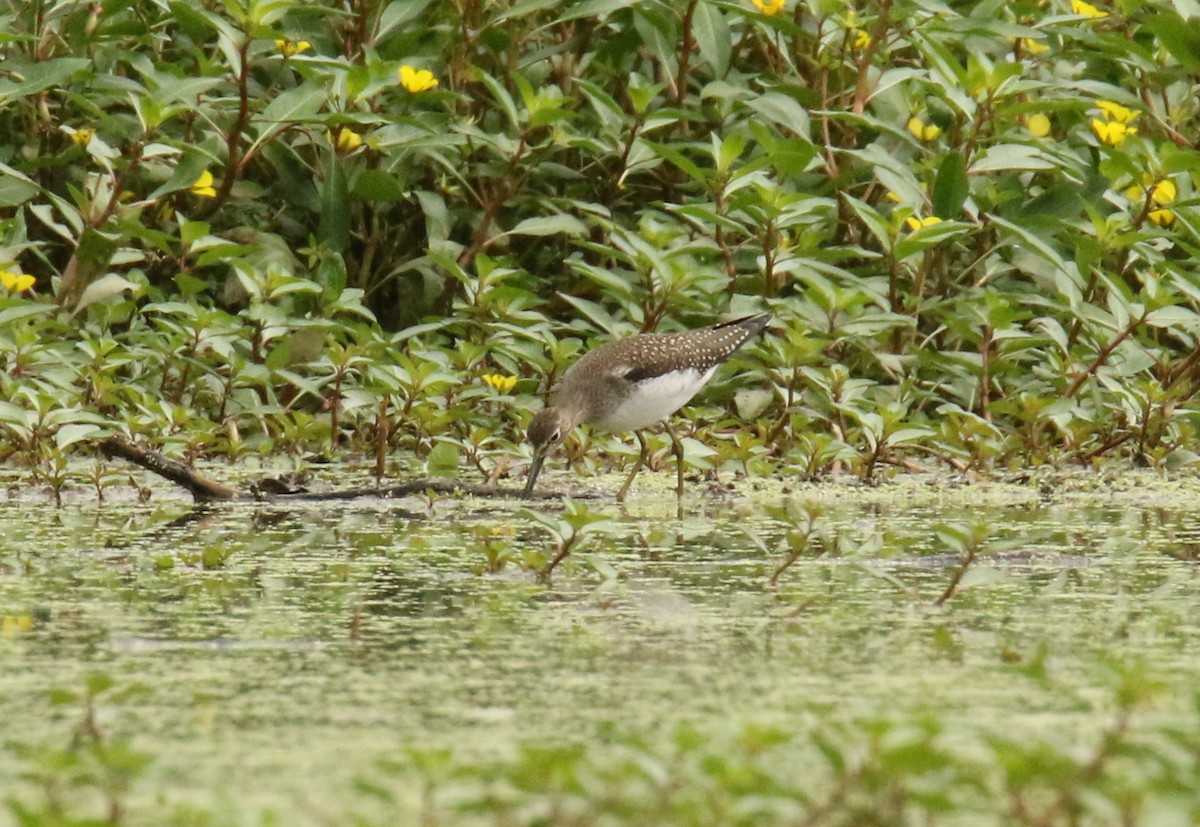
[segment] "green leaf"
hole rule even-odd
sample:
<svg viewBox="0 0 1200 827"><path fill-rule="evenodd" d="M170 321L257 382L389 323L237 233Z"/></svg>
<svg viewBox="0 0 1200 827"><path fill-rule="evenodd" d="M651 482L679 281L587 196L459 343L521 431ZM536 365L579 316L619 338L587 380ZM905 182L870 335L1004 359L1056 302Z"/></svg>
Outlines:
<svg viewBox="0 0 1200 827"><path fill-rule="evenodd" d="M58 221L52 205L47 203L37 203L29 206L29 211L48 229L56 233L72 245L76 244L76 237L72 228ZM74 210L69 205L67 209Z"/></svg>
<svg viewBox="0 0 1200 827"><path fill-rule="evenodd" d="M502 84L489 74L477 68L475 75L490 91L494 100L506 115L510 126L514 129L520 129L521 121L515 102Z"/></svg>
<svg viewBox="0 0 1200 827"><path fill-rule="evenodd" d="M190 246L200 239L208 235L211 229L209 223L201 221L186 221L180 225L180 239L185 246Z"/></svg>
<svg viewBox="0 0 1200 827"><path fill-rule="evenodd" d="M1183 19L1174 13L1162 11L1144 26L1157 37L1165 49L1181 64L1191 72L1200 71L1200 21Z"/></svg>
<svg viewBox="0 0 1200 827"><path fill-rule="evenodd" d="M562 214L555 215L531 217L523 220L514 227L501 235L543 236L561 234L578 237L586 236L588 232L587 226L581 221L573 216Z"/></svg>
<svg viewBox="0 0 1200 827"><path fill-rule="evenodd" d="M984 585L988 585L1005 581L1010 578L1001 570L990 566L974 565L969 568L958 583L958 590Z"/></svg>
<svg viewBox="0 0 1200 827"><path fill-rule="evenodd" d="M1052 265L1057 273L1067 274L1067 265L1062 256L1045 240L1038 235L1030 228L1024 225L1011 222L996 215L992 215L989 220L994 224L1008 231Z"/></svg>
<svg viewBox="0 0 1200 827"><path fill-rule="evenodd" d="M393 31L417 19L432 0L394 0L387 5L379 17L379 21L374 36L374 45L378 45L382 41Z"/></svg>
<svg viewBox="0 0 1200 827"><path fill-rule="evenodd" d="M842 196L855 212L883 249L890 249L892 245L892 234L886 221L880 213L865 202L848 195Z"/></svg>
<svg viewBox="0 0 1200 827"><path fill-rule="evenodd" d="M1155 309L1146 316L1146 325L1163 328L1175 328L1187 331L1194 334L1200 330L1200 315L1185 307L1179 306L1168 306Z"/></svg>
<svg viewBox="0 0 1200 827"><path fill-rule="evenodd" d="M964 233L970 229L971 225L955 221L941 221L943 222L922 227L899 239L894 245L893 254L896 259L902 259L940 244L950 238Z"/></svg>
<svg viewBox="0 0 1200 827"><path fill-rule="evenodd" d="M453 224L453 219L444 198L438 193L419 189L415 194L425 219L425 231L431 253L442 254L452 257L456 256L456 251L448 249L453 246L448 240Z"/></svg>
<svg viewBox="0 0 1200 827"><path fill-rule="evenodd" d="M76 443L103 434L104 429L94 424L88 423L72 423L61 426L55 433L55 444L60 451Z"/></svg>
<svg viewBox="0 0 1200 827"><path fill-rule="evenodd" d="M673 77L679 67L676 55L676 45L679 41L680 35L674 14L668 12L662 7L647 3L642 3L635 6L633 10L634 28L645 46L654 56L658 63Z"/></svg>
<svg viewBox="0 0 1200 827"><path fill-rule="evenodd" d="M957 219L961 214L963 205L969 193L969 186L964 155L960 150L952 150L943 158L935 180L932 198L934 215L946 220Z"/></svg>
<svg viewBox="0 0 1200 827"><path fill-rule="evenodd" d="M349 188L346 171L341 158L331 154L326 177L321 186L321 210L318 237L331 249L336 252L344 252L348 246L350 231Z"/></svg>
<svg viewBox="0 0 1200 827"><path fill-rule="evenodd" d="M127 290L136 293L140 290L140 286L115 273L109 273L91 283L83 292L71 316L76 315L92 304L105 301L123 293Z"/></svg>
<svg viewBox="0 0 1200 827"><path fill-rule="evenodd" d="M317 113L325 102L327 97L327 92L323 84L307 83L274 97L256 118L255 122L264 126L262 132L251 145L251 153L264 143L271 140L285 128L305 121Z"/></svg>
<svg viewBox="0 0 1200 827"><path fill-rule="evenodd" d="M695 7L693 18L693 33L701 55L709 64L714 75L719 78L728 74L732 48L732 38L728 24L720 10L708 0L700 0Z"/></svg>
<svg viewBox="0 0 1200 827"><path fill-rule="evenodd" d="M1016 205L1020 215L1042 215L1055 218L1067 218L1079 214L1082 195L1082 190L1078 185L1071 182L1062 182L1049 187L1028 202L1020 202Z"/></svg>
<svg viewBox="0 0 1200 827"><path fill-rule="evenodd" d="M169 178L147 196L147 200L155 201L170 193L191 187L202 173L216 162L215 158L198 153L189 152L180 158Z"/></svg>
<svg viewBox="0 0 1200 827"><path fill-rule="evenodd" d="M1021 144L998 144L988 148L971 166L971 172L975 174L986 172L1024 170L1040 170L1055 169L1058 165L1037 148Z"/></svg>
<svg viewBox="0 0 1200 827"><path fill-rule="evenodd" d="M747 102L748 107L766 119L805 139L810 138L811 129L808 114L802 105L794 99L780 92L768 92Z"/></svg>
<svg viewBox="0 0 1200 827"><path fill-rule="evenodd" d="M54 307L50 305L28 302L23 302L0 310L0 329L11 323L31 316L44 315L51 315L54 311Z"/></svg>
<svg viewBox="0 0 1200 827"><path fill-rule="evenodd" d="M376 169L368 169L359 173L354 182L353 192L356 197L364 201L375 202L397 202L405 200L408 196L408 192L395 175L385 171Z"/></svg>
<svg viewBox="0 0 1200 827"><path fill-rule="evenodd" d="M643 140L643 144L649 148L654 154L677 167L696 183L706 186L712 177L712 172L702 168L673 146L662 144L647 140Z"/></svg>
<svg viewBox="0 0 1200 827"><path fill-rule="evenodd" d="M216 14L205 9L201 4L178 1L169 3L172 18L199 44L205 41L206 29L216 33L219 47L224 54L230 71L236 75L241 72L241 59L236 45L242 37L230 22Z"/></svg>
<svg viewBox="0 0 1200 827"><path fill-rule="evenodd" d="M0 79L0 103L36 94L52 87L62 86L67 84L73 74L89 68L92 64L88 58L56 58L43 61L18 65L6 65L6 74L19 80L11 80L7 77Z"/></svg>
<svg viewBox="0 0 1200 827"><path fill-rule="evenodd" d="M568 10L555 21L559 23L580 19L610 15L624 8L635 5L639 0L581 0L581 2L564 4L569 6ZM554 2L549 5L565 5L558 2Z"/></svg>
<svg viewBox="0 0 1200 827"><path fill-rule="evenodd" d="M8 208L15 207L27 202L39 192L40 188L37 183L24 174L0 162L0 208Z"/></svg>
<svg viewBox="0 0 1200 827"><path fill-rule="evenodd" d="M445 477L457 477L460 453L458 447L451 443L442 441L436 444L430 452L426 462L426 471L430 476Z"/></svg>

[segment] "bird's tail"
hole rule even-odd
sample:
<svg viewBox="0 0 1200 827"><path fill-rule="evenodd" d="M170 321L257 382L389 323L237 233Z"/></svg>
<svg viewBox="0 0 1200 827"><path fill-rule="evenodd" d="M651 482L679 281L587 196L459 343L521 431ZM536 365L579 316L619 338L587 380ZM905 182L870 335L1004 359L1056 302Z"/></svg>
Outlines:
<svg viewBox="0 0 1200 827"><path fill-rule="evenodd" d="M742 341L744 342L760 332L771 322L772 316L767 312L743 317L713 325L713 330L725 330L733 328L740 328L744 334Z"/></svg>

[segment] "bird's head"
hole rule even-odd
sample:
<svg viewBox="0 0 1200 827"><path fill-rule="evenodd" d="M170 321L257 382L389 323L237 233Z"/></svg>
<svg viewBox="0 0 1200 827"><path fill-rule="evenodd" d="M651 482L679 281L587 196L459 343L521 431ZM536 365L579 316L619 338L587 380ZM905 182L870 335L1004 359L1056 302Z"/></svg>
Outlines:
<svg viewBox="0 0 1200 827"><path fill-rule="evenodd" d="M574 421L566 412L553 407L548 407L535 414L528 427L527 437L533 448L533 456L524 493L526 497L530 495L545 458L548 454L578 422Z"/></svg>

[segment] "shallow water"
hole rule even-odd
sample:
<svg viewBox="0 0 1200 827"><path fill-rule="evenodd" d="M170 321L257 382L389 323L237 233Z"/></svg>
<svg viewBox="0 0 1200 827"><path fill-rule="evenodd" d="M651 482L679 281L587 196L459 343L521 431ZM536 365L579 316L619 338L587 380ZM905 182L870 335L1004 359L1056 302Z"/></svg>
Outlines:
<svg viewBox="0 0 1200 827"><path fill-rule="evenodd" d="M1043 740L1084 753L1111 722L1115 700L1113 664L1142 663L1164 686L1136 719L1142 728L1195 722L1200 633L1200 529L1186 504L1195 493L1134 483L1119 491L1042 492L1018 487L950 487L909 480L869 490L838 484L688 503L690 516L676 521L673 500L652 490L626 509L601 499L588 507L610 519L544 583L519 562L525 552L553 553L552 538L514 503L407 500L293 507L245 504L198 509L161 487L151 503L75 501L60 510L32 498L0 500L1 704L0 799L45 808L46 784L29 780L40 754L78 742L87 675L101 672L114 683L95 698L95 727L104 743L124 743L148 759L118 797L127 823L344 823L349 813L383 824L440 814L445 823L488 819L489 795L516 796L522 782L513 767L529 749L575 747L605 759L636 743L641 756L675 756L683 729L730 744L759 729L795 734L877 720L936 720L947 741L971 755L992 735ZM979 525L984 542L958 593L935 606L960 564L959 552L938 536L946 525ZM106 796L63 769L61 797L73 814L107 814ZM409 770L432 756L472 770L471 778L435 798L423 773ZM822 540L771 580L785 559L789 532L801 531L812 513ZM513 560L487 574L485 542L506 547ZM506 782L500 793L488 788L490 768ZM807 742L782 756L806 761Z"/></svg>

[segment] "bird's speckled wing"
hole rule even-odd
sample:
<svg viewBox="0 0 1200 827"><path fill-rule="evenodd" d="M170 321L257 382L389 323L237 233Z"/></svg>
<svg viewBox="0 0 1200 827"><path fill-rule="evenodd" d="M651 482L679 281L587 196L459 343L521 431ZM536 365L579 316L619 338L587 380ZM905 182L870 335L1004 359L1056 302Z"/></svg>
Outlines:
<svg viewBox="0 0 1200 827"><path fill-rule="evenodd" d="M565 373L556 393L555 407L578 414L578 419L607 430L620 431L645 427L668 416L692 398L711 377L715 368L748 339L764 328L771 318L768 314L760 314L700 329L668 334L641 334L605 344L586 353Z"/></svg>
<svg viewBox="0 0 1200 827"><path fill-rule="evenodd" d="M622 374L624 379L634 383L658 377L665 374L690 368L704 374L726 359L749 339L763 329L770 319L768 315L762 314L715 325L705 329L663 334L646 334L617 341L589 353L597 353L608 348L613 350L605 357L609 364L621 363L628 368Z"/></svg>

